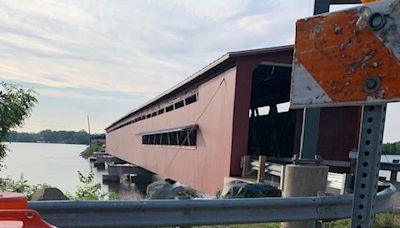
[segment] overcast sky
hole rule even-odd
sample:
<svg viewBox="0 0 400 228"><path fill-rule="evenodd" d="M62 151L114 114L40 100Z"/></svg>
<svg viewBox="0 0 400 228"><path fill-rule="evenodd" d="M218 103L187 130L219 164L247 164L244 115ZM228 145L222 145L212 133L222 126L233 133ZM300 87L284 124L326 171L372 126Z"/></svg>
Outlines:
<svg viewBox="0 0 400 228"><path fill-rule="evenodd" d="M0 1L0 81L17 83L25 87L34 88L38 93L39 104L35 108L32 116L20 131L36 132L44 129L67 130L87 129L86 116L90 115L93 132L103 132L105 127L124 114L177 83L225 53L231 51L291 44L294 42L294 23L297 18L308 16L312 14L314 0L266 0L262 1L242 0L226 0L210 1L202 0L124 1L120 0L112 1L16 1ZM385 141L399 140L400 119L396 115L398 107L390 106L388 112L388 122L386 130Z"/></svg>

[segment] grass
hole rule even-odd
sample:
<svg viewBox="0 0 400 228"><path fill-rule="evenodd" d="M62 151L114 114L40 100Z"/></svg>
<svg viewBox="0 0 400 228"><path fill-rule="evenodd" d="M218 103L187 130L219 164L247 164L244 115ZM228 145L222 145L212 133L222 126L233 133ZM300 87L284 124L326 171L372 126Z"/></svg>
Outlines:
<svg viewBox="0 0 400 228"><path fill-rule="evenodd" d="M208 227L217 228L280 228L280 223L257 223L255 224L242 224L224 225L204 226L194 226L197 228L210 228Z"/></svg>
<svg viewBox="0 0 400 228"><path fill-rule="evenodd" d="M383 213L377 214L375 218L373 227L376 228L389 228L400 227L400 214L390 212L387 212ZM351 220L349 219L342 219L344 220L339 220L326 223L325 222L323 228L344 228L351 227Z"/></svg>
<svg viewBox="0 0 400 228"><path fill-rule="evenodd" d="M400 227L400 214L389 212L378 214L376 215L373 227L376 228L391 228ZM195 226L198 228L206 228L210 227L215 228L281 228L280 223L257 223L255 224L242 224L226 225L204 226ZM351 219L341 219L343 220L338 220L330 222L324 222L322 228L347 228L351 227Z"/></svg>

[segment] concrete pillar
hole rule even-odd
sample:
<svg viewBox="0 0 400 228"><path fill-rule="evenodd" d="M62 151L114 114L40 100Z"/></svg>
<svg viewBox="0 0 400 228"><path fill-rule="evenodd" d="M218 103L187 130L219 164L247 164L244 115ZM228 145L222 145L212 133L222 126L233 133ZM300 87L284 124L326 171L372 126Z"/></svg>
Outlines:
<svg viewBox="0 0 400 228"><path fill-rule="evenodd" d="M299 165L287 165L285 171L284 186L282 196L287 197L317 196L318 192L324 192L326 191L328 171L330 169L326 166ZM315 228L315 221L297 221L295 222L288 222L282 223L282 227L287 228Z"/></svg>

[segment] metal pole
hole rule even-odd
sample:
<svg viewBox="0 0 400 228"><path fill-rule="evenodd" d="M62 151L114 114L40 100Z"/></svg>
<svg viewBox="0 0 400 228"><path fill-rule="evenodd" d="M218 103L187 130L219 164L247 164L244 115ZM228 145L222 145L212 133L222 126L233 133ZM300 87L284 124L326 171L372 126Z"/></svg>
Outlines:
<svg viewBox="0 0 400 228"><path fill-rule="evenodd" d="M329 12L329 8L331 3L331 0L315 0L314 5L314 15L320 14L322 13Z"/></svg>
<svg viewBox="0 0 400 228"><path fill-rule="evenodd" d="M352 228L357 228L372 227L374 216L374 202L376 198L377 186L377 180L379 175L381 154L386 110L386 105L377 105L375 106L364 106L363 111L362 123L360 135L359 145L357 166L353 205L352 218Z"/></svg>
<svg viewBox="0 0 400 228"><path fill-rule="evenodd" d="M305 108L303 114L302 134L301 136L300 159L314 159L317 151L318 139L319 130L320 114L320 108ZM330 0L315 0L314 5L314 15L329 12Z"/></svg>
<svg viewBox="0 0 400 228"><path fill-rule="evenodd" d="M303 114L303 123L301 139L300 154L300 159L314 159L317 151L318 139L319 130L320 116L320 108L305 108Z"/></svg>

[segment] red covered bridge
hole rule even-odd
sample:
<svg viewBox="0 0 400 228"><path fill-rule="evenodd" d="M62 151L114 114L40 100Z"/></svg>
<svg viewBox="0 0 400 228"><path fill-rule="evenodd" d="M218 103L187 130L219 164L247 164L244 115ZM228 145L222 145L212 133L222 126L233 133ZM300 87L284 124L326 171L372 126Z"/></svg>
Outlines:
<svg viewBox="0 0 400 228"><path fill-rule="evenodd" d="M243 155L264 155L278 159L283 158L290 158L299 151L302 126L303 110L280 110L280 106L287 106L289 101L293 45L227 53L182 82L119 119L106 128L107 152L122 159L165 177L170 178L209 194L214 194L223 187L224 177L241 175L240 161ZM330 163L332 171L348 171L349 151L357 148L361 110L357 107L345 107L341 108L321 108L317 153Z"/></svg>

